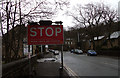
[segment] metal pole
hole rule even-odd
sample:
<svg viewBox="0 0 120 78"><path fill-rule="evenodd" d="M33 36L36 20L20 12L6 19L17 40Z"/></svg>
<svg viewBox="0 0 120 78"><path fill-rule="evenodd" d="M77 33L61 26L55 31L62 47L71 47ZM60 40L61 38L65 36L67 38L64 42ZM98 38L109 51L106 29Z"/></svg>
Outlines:
<svg viewBox="0 0 120 78"><path fill-rule="evenodd" d="M30 45L28 45L28 53L29 65L29 76L31 76L31 61L30 58L31 60L30 53Z"/></svg>
<svg viewBox="0 0 120 78"><path fill-rule="evenodd" d="M30 45L28 45L28 53L30 53Z"/></svg>
<svg viewBox="0 0 120 78"><path fill-rule="evenodd" d="M62 44L61 56L61 69L63 69L63 46Z"/></svg>
<svg viewBox="0 0 120 78"><path fill-rule="evenodd" d="M32 56L34 53L33 52L33 48L34 46L32 44Z"/></svg>
<svg viewBox="0 0 120 78"><path fill-rule="evenodd" d="M42 52L42 44L41 46L41 54Z"/></svg>
<svg viewBox="0 0 120 78"><path fill-rule="evenodd" d="M1 56L2 58L2 38L0 38L0 78L2 77L2 61L1 63L2 59ZM2 23L1 12L0 13L0 29L1 27L0 32L0 36L2 32Z"/></svg>

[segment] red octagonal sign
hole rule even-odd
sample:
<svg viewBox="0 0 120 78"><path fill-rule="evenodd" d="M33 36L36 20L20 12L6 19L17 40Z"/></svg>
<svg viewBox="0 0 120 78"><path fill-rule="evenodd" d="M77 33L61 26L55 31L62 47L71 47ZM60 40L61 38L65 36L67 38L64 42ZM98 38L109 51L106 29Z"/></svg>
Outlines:
<svg viewBox="0 0 120 78"><path fill-rule="evenodd" d="M44 26L32 25L28 25L28 45L42 45L57 44L63 44L63 26L62 25L58 25Z"/></svg>

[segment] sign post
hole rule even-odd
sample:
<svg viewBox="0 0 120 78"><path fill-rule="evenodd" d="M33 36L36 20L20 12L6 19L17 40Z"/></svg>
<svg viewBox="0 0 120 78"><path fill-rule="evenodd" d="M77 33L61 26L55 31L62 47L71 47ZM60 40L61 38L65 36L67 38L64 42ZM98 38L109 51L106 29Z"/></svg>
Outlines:
<svg viewBox="0 0 120 78"><path fill-rule="evenodd" d="M58 45L62 45L61 56L61 67L63 70L63 46L64 42L63 33L63 25L60 25L63 23L60 21L55 22L49 21L40 21L40 25L28 25L28 45L55 45L53 44ZM52 23L56 23L58 25L51 25Z"/></svg>
<svg viewBox="0 0 120 78"><path fill-rule="evenodd" d="M61 67L63 70L63 46L62 44L61 56Z"/></svg>

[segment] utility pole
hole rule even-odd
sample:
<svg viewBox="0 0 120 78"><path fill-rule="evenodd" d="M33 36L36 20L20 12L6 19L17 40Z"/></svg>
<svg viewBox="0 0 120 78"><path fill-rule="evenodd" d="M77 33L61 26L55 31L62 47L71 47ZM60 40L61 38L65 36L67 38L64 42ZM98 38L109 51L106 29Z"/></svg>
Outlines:
<svg viewBox="0 0 120 78"><path fill-rule="evenodd" d="M118 21L120 21L120 0L118 3Z"/></svg>
<svg viewBox="0 0 120 78"><path fill-rule="evenodd" d="M0 78L1 78L2 74L2 61L1 63L2 59L1 56L2 58L2 38L0 38ZM0 14L0 28L1 26L0 34L1 36L2 28L2 24L1 15L1 11Z"/></svg>
<svg viewBox="0 0 120 78"><path fill-rule="evenodd" d="M79 32L77 33L78 37L78 43L79 41Z"/></svg>
<svg viewBox="0 0 120 78"><path fill-rule="evenodd" d="M1 12L0 13L0 26L2 30L2 23ZM1 31L0 30L0 32L1 32Z"/></svg>

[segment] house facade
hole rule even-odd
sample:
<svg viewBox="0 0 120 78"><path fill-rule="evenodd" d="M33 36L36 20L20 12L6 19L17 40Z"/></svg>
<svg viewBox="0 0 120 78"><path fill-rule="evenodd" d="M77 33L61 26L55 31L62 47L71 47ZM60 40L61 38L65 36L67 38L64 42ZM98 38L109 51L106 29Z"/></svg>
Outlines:
<svg viewBox="0 0 120 78"><path fill-rule="evenodd" d="M4 35L2 39L2 60L4 61L8 60L6 61L8 62L22 58L28 56L28 52L27 37L27 27L24 26L26 25L19 26L21 25L18 25L14 27L14 29L9 30L9 32L5 34ZM35 50L33 50L33 48L36 49L36 46L32 46L31 44L30 48L31 54L35 54Z"/></svg>
<svg viewBox="0 0 120 78"><path fill-rule="evenodd" d="M97 40L97 37L94 37L94 46L93 43L93 41L90 42L91 45L89 46L91 46L90 49L93 49L93 46L95 47L94 48L98 50L99 49L107 49L116 48L120 48L120 31L115 31L117 32L113 32L110 36L110 40L108 37L103 36L99 36Z"/></svg>
<svg viewBox="0 0 120 78"><path fill-rule="evenodd" d="M64 50L70 50L76 48L76 44L74 40L75 39L70 38L67 38L64 43Z"/></svg>

